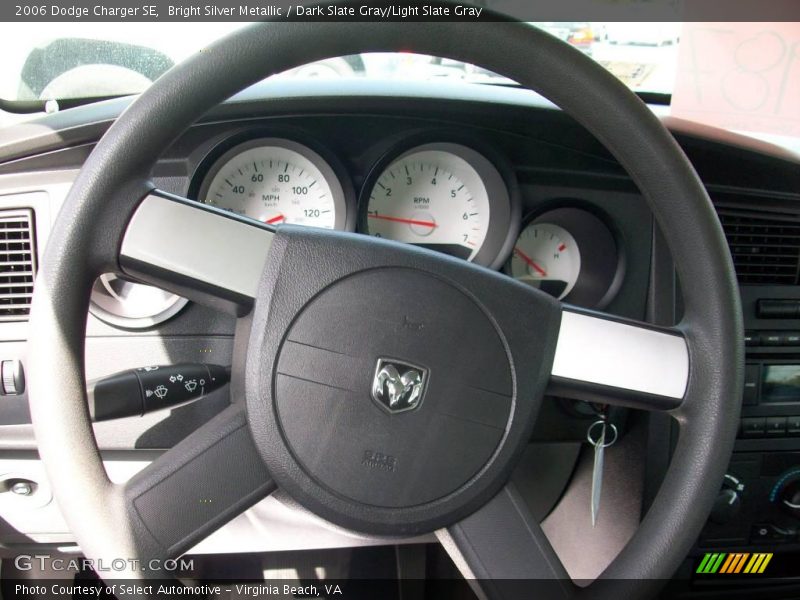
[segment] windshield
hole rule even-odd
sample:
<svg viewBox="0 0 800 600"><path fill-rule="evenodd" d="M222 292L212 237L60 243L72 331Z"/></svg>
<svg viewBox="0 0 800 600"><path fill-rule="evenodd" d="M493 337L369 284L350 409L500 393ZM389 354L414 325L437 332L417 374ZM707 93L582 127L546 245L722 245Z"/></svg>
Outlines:
<svg viewBox="0 0 800 600"><path fill-rule="evenodd" d="M166 23L71 23L66 29L63 24L20 23L0 37L0 51L5 58L0 65L0 98L19 101L49 99L80 98L137 93L171 66L246 23L192 23L177 25ZM571 44L596 60L620 78L632 89L670 94L673 86L681 26L677 23L624 23L543 22L532 24ZM414 55L377 54L353 56L314 64L286 73L283 77L352 77L422 79L445 79L477 83L512 83L498 75L457 61Z"/></svg>
<svg viewBox="0 0 800 600"><path fill-rule="evenodd" d="M530 23L567 42L602 65L634 91L649 95L648 100L672 104L672 113L729 129L800 138L800 23L726 23L722 24L682 23L539 22ZM0 37L0 98L11 102L104 97L140 93L165 71L218 38L246 24L242 23L126 23L113 23L17 23ZM335 58L301 67L275 77L292 78L356 78L434 80L478 84L514 85L511 81L481 68L448 59L410 54L367 54Z"/></svg>

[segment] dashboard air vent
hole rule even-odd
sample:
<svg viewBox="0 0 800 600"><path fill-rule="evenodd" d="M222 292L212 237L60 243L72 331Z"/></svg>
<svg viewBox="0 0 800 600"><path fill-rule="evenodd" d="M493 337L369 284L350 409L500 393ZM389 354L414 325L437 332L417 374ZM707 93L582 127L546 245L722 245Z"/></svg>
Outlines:
<svg viewBox="0 0 800 600"><path fill-rule="evenodd" d="M789 213L772 213L745 209L718 207L717 211L729 245L740 285L797 285L800 266L800 215Z"/></svg>
<svg viewBox="0 0 800 600"><path fill-rule="evenodd" d="M0 211L0 322L27 320L29 314L36 269L35 241L33 215L33 211L29 209L9 209Z"/></svg>

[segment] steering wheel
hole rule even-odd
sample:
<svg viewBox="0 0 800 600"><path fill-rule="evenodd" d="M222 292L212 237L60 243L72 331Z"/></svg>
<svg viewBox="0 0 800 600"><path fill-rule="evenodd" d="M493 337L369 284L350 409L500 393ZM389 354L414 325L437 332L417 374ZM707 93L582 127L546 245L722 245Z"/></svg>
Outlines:
<svg viewBox="0 0 800 600"><path fill-rule="evenodd" d="M376 536L408 536L435 530L463 572L489 598L514 597L504 580L551 580L547 590L559 598L650 596L683 560L711 508L730 455L737 428L742 387L743 333L737 285L726 242L705 189L679 146L645 105L609 73L569 45L526 25L511 23L257 23L222 39L163 75L116 120L85 162L54 225L37 280L30 327L30 401L39 450L59 504L86 557L93 559L135 558L143 562L177 556L279 486L302 505L336 525ZM270 75L319 59L364 52L402 50L447 57L481 66L519 82L557 103L605 144L639 186L668 242L682 284L685 312L678 327L665 328L576 309L498 273L436 253L366 236L287 226L273 229L155 189L148 179L157 157L195 120L234 93ZM83 359L90 289L97 275L113 270L237 315L230 406L124 484L111 484L102 465L87 411ZM575 585L507 478L529 438L547 384L604 397L609 403L672 414L680 424L680 437L659 494L631 540L597 581L584 588ZM372 390L386 366L406 377L394 396Z"/></svg>

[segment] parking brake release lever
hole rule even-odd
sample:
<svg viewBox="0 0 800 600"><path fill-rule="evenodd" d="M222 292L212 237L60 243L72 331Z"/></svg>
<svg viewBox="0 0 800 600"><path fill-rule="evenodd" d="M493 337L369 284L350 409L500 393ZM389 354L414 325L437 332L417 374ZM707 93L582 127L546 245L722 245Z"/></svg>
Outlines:
<svg viewBox="0 0 800 600"><path fill-rule="evenodd" d="M184 363L175 365L151 366L125 371L100 379L88 383L89 412L93 421L102 421L124 417L137 416L200 398L228 383L230 376L229 368L217 365L201 363Z"/></svg>

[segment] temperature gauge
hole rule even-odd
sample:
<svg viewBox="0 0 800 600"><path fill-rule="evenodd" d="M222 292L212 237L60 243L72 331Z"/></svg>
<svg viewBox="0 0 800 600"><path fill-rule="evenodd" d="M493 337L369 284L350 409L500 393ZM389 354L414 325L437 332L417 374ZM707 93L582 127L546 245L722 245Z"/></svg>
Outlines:
<svg viewBox="0 0 800 600"><path fill-rule="evenodd" d="M570 293L578 280L581 267L581 260L579 248L573 236L561 226L542 222L532 222L521 233L514 247L507 270L514 278L535 287L561 300Z"/></svg>

